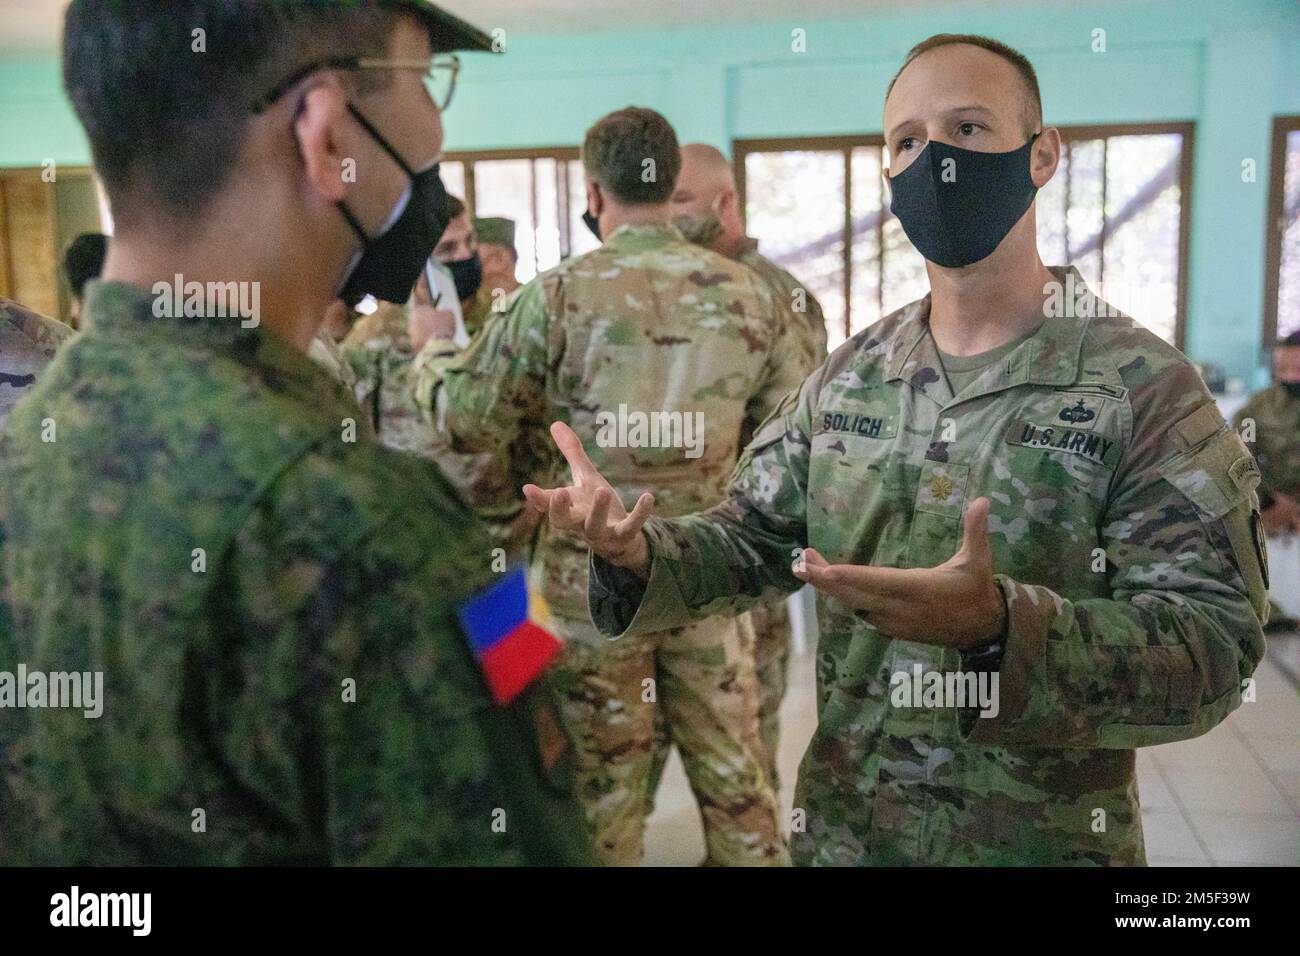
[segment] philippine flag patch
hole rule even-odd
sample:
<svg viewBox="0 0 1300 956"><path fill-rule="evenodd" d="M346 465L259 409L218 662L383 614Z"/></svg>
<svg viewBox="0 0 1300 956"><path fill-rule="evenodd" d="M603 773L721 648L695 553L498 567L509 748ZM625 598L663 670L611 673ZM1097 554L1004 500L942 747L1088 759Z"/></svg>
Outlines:
<svg viewBox="0 0 1300 956"><path fill-rule="evenodd" d="M561 643L551 632L549 609L539 594L529 594L525 570L522 566L509 571L502 579L486 588L460 606L458 617L475 656L479 662L494 700L499 704L508 704L534 681L563 647Z"/></svg>

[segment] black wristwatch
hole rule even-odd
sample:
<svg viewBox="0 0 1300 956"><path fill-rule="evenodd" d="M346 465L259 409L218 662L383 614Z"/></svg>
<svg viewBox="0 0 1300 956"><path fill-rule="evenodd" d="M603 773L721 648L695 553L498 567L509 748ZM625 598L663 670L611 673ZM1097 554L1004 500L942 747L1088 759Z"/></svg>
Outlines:
<svg viewBox="0 0 1300 956"><path fill-rule="evenodd" d="M997 672L1000 668L1005 649L1005 638L1000 635L990 641L972 647L962 652L962 668L964 672L983 673Z"/></svg>

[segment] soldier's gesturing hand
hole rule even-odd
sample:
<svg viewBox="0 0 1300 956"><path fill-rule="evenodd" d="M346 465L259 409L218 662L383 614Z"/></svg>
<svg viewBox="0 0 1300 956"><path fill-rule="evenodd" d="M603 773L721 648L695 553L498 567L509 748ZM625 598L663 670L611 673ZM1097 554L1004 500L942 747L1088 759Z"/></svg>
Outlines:
<svg viewBox="0 0 1300 956"><path fill-rule="evenodd" d="M523 489L529 507L548 517L555 529L576 533L585 540L594 553L614 564L644 575L648 566L648 548L642 529L653 508L655 498L648 492L642 494L631 513L627 512L612 487L590 461L577 435L563 422L554 422L549 430L570 468L573 484L556 489L543 489L533 484L525 485Z"/></svg>
<svg viewBox="0 0 1300 956"><path fill-rule="evenodd" d="M934 568L905 569L850 565L832 565L810 547L792 569L795 576L851 607L859 609L865 619L887 637L965 649L1001 635L1007 613L1000 592L994 580L992 554L987 534L988 498L980 498L971 503L965 514L961 547L951 559Z"/></svg>

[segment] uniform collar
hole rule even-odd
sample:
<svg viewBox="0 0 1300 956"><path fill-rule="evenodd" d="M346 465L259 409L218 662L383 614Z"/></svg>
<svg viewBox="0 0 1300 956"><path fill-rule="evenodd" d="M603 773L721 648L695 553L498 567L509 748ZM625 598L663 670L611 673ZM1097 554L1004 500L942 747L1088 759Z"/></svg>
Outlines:
<svg viewBox="0 0 1300 956"><path fill-rule="evenodd" d="M1000 383L1005 387L1021 384L1067 385L1077 381L1080 364L1080 354L1089 319L1069 315L1070 309L1062 309L1047 318L1034 334L1004 358L1009 375ZM928 293L924 298L905 306L887 361L886 380L906 379L914 387L941 404L946 404L952 397L929 325L931 298ZM1083 278L1073 266L1048 268L1066 292L1060 300L1071 303L1070 290L1077 296L1091 294Z"/></svg>
<svg viewBox="0 0 1300 956"><path fill-rule="evenodd" d="M644 223L624 223L603 240L603 245L622 250L631 250L651 248L673 241L684 242L684 237L676 227L670 224Z"/></svg>
<svg viewBox="0 0 1300 956"><path fill-rule="evenodd" d="M191 317L159 316L155 314L156 294L132 285L118 282L92 281L87 285L82 314L83 331L87 334L115 339L146 338L150 340L143 348L166 345L233 358L241 364L252 367L278 390L288 391L317 404L321 380L332 382L331 377L305 354L262 326L243 328L239 316Z"/></svg>

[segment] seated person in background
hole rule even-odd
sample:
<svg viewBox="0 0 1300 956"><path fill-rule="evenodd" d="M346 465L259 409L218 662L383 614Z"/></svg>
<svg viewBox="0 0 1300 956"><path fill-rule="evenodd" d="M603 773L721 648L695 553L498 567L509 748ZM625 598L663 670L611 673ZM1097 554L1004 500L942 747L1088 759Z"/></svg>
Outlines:
<svg viewBox="0 0 1300 956"><path fill-rule="evenodd" d="M78 324L81 303L84 299L84 289L88 281L99 278L106 257L108 237L100 233L84 233L77 236L67 248L64 258L64 271L73 299L73 307L72 314L74 327Z"/></svg>
<svg viewBox="0 0 1300 956"><path fill-rule="evenodd" d="M1261 504L1261 519L1267 534L1275 534L1300 531L1300 329L1278 341L1273 351L1273 384L1255 394L1235 415L1233 423L1254 454L1262 475L1258 491Z"/></svg>

